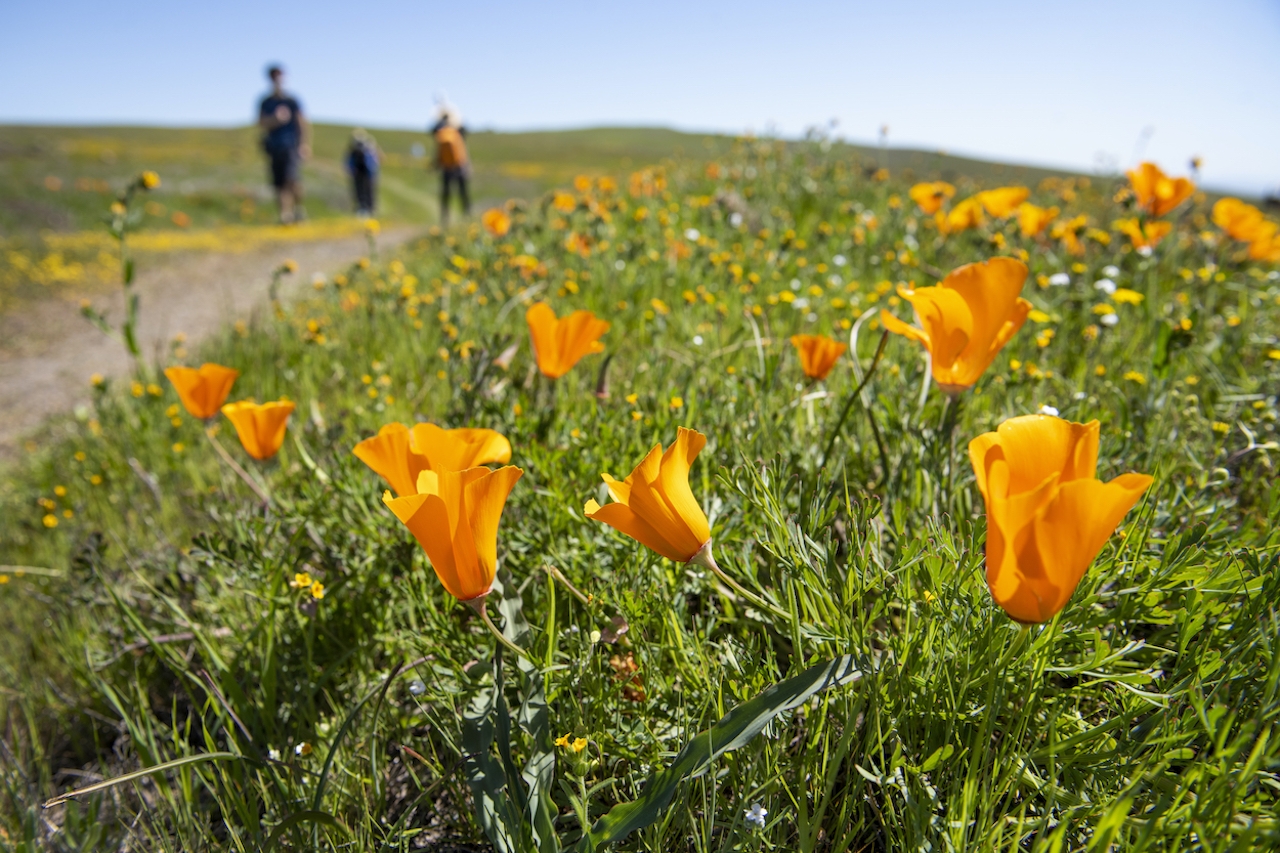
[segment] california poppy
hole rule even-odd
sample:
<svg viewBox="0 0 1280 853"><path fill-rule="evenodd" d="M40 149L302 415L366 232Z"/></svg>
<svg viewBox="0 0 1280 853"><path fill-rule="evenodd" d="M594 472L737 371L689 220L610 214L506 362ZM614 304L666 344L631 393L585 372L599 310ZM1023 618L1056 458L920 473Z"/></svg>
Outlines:
<svg viewBox="0 0 1280 853"><path fill-rule="evenodd" d="M206 421L216 416L227 397L236 378L240 375L239 371L212 363L205 363L198 369L180 366L169 367L164 372L176 390L184 407L192 417Z"/></svg>
<svg viewBox="0 0 1280 853"><path fill-rule="evenodd" d="M711 535L707 517L691 492L687 476L692 464L706 443L706 437L699 432L680 427L676 439L663 454L661 444L656 445L624 481L617 481L608 474L601 474L614 501L602 507L594 500L589 500L583 509L586 516L609 525L663 556L681 563L688 563L709 546Z"/></svg>
<svg viewBox="0 0 1280 853"><path fill-rule="evenodd" d="M292 401L280 401L258 404L251 400L246 400L224 405L221 412L232 422L242 446L251 457L260 461L272 458L279 451L285 436L289 417L296 407Z"/></svg>
<svg viewBox="0 0 1280 853"><path fill-rule="evenodd" d="M382 427L377 435L361 442L353 448L353 453L372 470L384 479L400 497L416 494L418 478L423 470L456 471L494 463L504 464L511 459L511 446L507 439L494 430L463 428L446 430L430 423L418 423L411 429L400 423L391 423Z"/></svg>
<svg viewBox="0 0 1280 853"><path fill-rule="evenodd" d="M1027 271L1025 264L1012 258L998 257L984 262L965 265L953 270L939 285L912 290L900 286L899 295L913 305L921 323L920 327L908 325L884 309L880 318L888 330L920 342L930 351L933 378L944 392L955 395L971 387L991 363L999 351L1024 324L1032 304L1019 296Z"/></svg>
<svg viewBox="0 0 1280 853"><path fill-rule="evenodd" d="M1021 234L1025 237L1032 237L1041 234L1045 229L1059 214L1059 208L1055 206L1046 209L1030 203L1022 203L1018 209L1018 221Z"/></svg>
<svg viewBox="0 0 1280 853"><path fill-rule="evenodd" d="M955 195L955 186L943 181L917 183L909 189L909 196L919 207L923 213L931 215L937 212L945 201Z"/></svg>
<svg viewBox="0 0 1280 853"><path fill-rule="evenodd" d="M835 364L847 349L847 345L824 335L805 335L800 334L791 336L790 341L799 353L802 369L806 376L815 380L825 380Z"/></svg>
<svg viewBox="0 0 1280 853"><path fill-rule="evenodd" d="M1266 236L1262 236L1250 243L1248 254L1251 259L1272 263L1280 261L1280 235L1276 234L1276 230L1273 226L1268 232Z"/></svg>
<svg viewBox="0 0 1280 853"><path fill-rule="evenodd" d="M458 600L475 606L491 589L497 567L497 533L499 520L511 490L523 473L519 467L507 466L496 470L480 467L459 471L423 471L418 477L415 494L394 499L389 491L384 494L384 502L410 531L427 554L440 581L447 591Z"/></svg>
<svg viewBox="0 0 1280 853"><path fill-rule="evenodd" d="M1050 619L1065 606L1091 563L1122 519L1153 481L1149 475L1128 473L1105 483L1095 478L1099 438L1098 420L1082 425L1047 415L1029 415L1006 420L995 430L972 439L968 449L987 514L986 579L994 601L1014 619L1023 623L1038 623Z"/></svg>
<svg viewBox="0 0 1280 853"><path fill-rule="evenodd" d="M481 219L483 225L490 235L497 237L505 236L509 231L511 226L511 218L505 211L499 208L491 208L483 213Z"/></svg>
<svg viewBox="0 0 1280 853"><path fill-rule="evenodd" d="M1189 198L1195 192L1195 184L1187 178L1169 178L1155 163L1143 162L1136 169L1126 172L1139 208L1153 216L1160 217L1173 210Z"/></svg>
<svg viewBox="0 0 1280 853"><path fill-rule="evenodd" d="M580 310L558 320L548 303L537 302L527 310L526 317L539 369L547 378L556 379L564 375L585 355L604 351L604 345L597 340L610 329L610 323L600 319L590 311Z"/></svg>
<svg viewBox="0 0 1280 853"><path fill-rule="evenodd" d="M1029 190L1025 187L1002 187L977 193L975 197L982 205L988 214L997 218L1006 218L1017 212L1018 208L1029 196Z"/></svg>
<svg viewBox="0 0 1280 853"><path fill-rule="evenodd" d="M970 197L960 202L948 212L938 211L934 216L940 233L945 234L957 233L972 228L980 227L985 220L981 202L975 197Z"/></svg>
<svg viewBox="0 0 1280 853"><path fill-rule="evenodd" d="M1113 224L1114 229L1128 236L1133 247L1138 249L1153 248L1172 230L1173 224L1167 221L1150 219L1143 223L1137 218L1117 219Z"/></svg>
<svg viewBox="0 0 1280 853"><path fill-rule="evenodd" d="M1088 226L1088 218L1082 214L1068 220L1059 222L1054 225L1050 235L1053 239L1059 239L1070 254L1077 255L1084 255L1085 248L1078 235Z"/></svg>
<svg viewBox="0 0 1280 853"><path fill-rule="evenodd" d="M1212 209L1212 221L1221 228L1234 240L1251 243L1262 238L1269 238L1277 229L1276 224L1265 219L1261 210L1236 198L1223 198L1216 202Z"/></svg>

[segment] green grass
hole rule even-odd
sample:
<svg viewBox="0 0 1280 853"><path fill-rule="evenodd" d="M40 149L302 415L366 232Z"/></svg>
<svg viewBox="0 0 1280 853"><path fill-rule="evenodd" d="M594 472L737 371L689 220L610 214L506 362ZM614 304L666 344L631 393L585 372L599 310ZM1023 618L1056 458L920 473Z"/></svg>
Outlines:
<svg viewBox="0 0 1280 853"><path fill-rule="evenodd" d="M851 653L865 676L802 705L680 790L659 821L622 843L620 850L1259 850L1278 844L1280 570L1273 534L1280 503L1273 475L1280 286L1227 243L1201 240L1205 209L1187 210L1152 258L1089 239L1080 259L1000 223L943 239L910 210L901 176L877 182L847 150L759 141L725 147L714 180L697 161L672 163L662 197L616 196L560 216L542 198L516 207L513 234L495 241L473 226L426 238L258 324L208 342L199 355L243 370L232 397L290 397L300 404L279 459L256 470L274 494L268 510L225 468L167 387L108 383L82 417L54 421L0 487L0 564L38 567L0 586L1 820L6 845L18 849L311 850L485 849L465 775L465 712L492 684L493 637L441 589L421 551L380 502L383 485L350 454L351 446L392 420L492 427L508 437L524 473L504 512L498 541L511 617L519 600L540 674L508 677L507 702L545 690L549 732L588 738L590 817L628 799L693 736L765 688L817 661ZM983 579L984 511L962 449L971 437L1048 404L1074 421L1101 420L1100 477L1140 470L1157 478L1054 621L1023 630L994 606ZM1032 273L1023 294L1048 316L1016 336L959 409L951 451L937 389L922 399L920 348L896 337L826 460L822 454L856 378L845 360L824 386L806 387L786 337L814 329L842 336L861 312L894 303L889 282L931 283L931 271L1024 250ZM783 619L749 606L706 574L671 563L581 515L585 499L604 500L600 471L623 477L655 442L671 442L682 424L710 437L690 481L710 517L720 566L791 615ZM522 314L536 296L562 312L587 307L609 320L608 356L591 356L552 388L535 375ZM236 757L186 765L42 812L39 803L69 788L180 758L221 751ZM1096 328L1097 280L1109 264L1142 302L1117 305L1118 326ZM557 750L556 830L567 847L580 832L567 752ZM1095 180L1068 203L1044 188L1032 198L1111 221L1115 186ZM517 766L544 748L540 724L520 716L510 740ZM288 582L300 570L324 580L326 597L312 606ZM864 326L856 355L865 370L880 336ZM545 574L549 563L592 599L585 605ZM563 248L570 231L591 238L586 258ZM617 616L629 627L616 645L598 638ZM743 820L754 802L769 810L763 831ZM507 370L492 362L512 342L521 346ZM513 256L532 255L544 266L522 273ZM1066 271L1074 283L1056 288L1040 277Z"/></svg>

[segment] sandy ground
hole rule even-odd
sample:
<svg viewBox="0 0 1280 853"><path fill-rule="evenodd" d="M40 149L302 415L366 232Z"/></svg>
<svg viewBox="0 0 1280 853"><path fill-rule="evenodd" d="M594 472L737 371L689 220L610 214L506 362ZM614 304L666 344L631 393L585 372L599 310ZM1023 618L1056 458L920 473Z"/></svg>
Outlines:
<svg viewBox="0 0 1280 853"><path fill-rule="evenodd" d="M193 253L159 258L141 256L135 286L140 296L140 341L145 355L154 358L166 352L170 340L179 333L186 334L188 347L225 324L245 316L266 301L271 271L288 258L295 260L300 268L282 287L282 295L309 285L315 272L333 274L367 252L365 238L361 235L338 240L274 245L238 254ZM0 462L12 460L23 437L50 416L88 402L91 375L126 376L132 371L131 360L121 343L108 337L80 316L79 300L50 300L22 307L0 318ZM116 323L123 315L123 295L117 291L92 301ZM378 241L381 248L389 248L416 236L418 229L398 228L384 230Z"/></svg>

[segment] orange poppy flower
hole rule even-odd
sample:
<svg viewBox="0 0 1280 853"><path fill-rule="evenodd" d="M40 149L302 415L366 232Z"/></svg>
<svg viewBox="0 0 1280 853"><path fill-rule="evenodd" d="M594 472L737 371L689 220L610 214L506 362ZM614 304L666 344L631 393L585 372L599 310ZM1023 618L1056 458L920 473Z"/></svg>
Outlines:
<svg viewBox="0 0 1280 853"><path fill-rule="evenodd" d="M458 471L495 463L504 464L510 461L512 452L509 441L495 430L466 428L446 430L431 423L418 423L411 429L400 423L391 423L382 427L377 435L361 442L353 448L353 453L371 469L385 480L400 497L416 495L418 479L422 471Z"/></svg>
<svg viewBox="0 0 1280 853"><path fill-rule="evenodd" d="M260 461L272 458L279 450L285 437L289 417L296 407L292 401L280 401L257 404L250 399L222 406L221 411L233 424L242 446L251 457Z"/></svg>
<svg viewBox="0 0 1280 853"><path fill-rule="evenodd" d="M676 439L664 453L660 444L654 446L645 458L624 481L619 482L607 474L601 474L614 501L602 507L594 500L589 500L584 507L585 516L609 525L663 556L681 563L688 563L709 547L711 536L707 517L691 492L687 476L692 464L706 443L706 437L699 432L680 427Z"/></svg>
<svg viewBox="0 0 1280 853"><path fill-rule="evenodd" d="M1022 203L1026 201L1029 196L1029 190L1025 187L1005 187L978 192L975 197L982 205L988 214L994 217L1003 219L1013 215Z"/></svg>
<svg viewBox="0 0 1280 853"><path fill-rule="evenodd" d="M394 499L389 491L384 494L384 502L410 531L427 554L440 582L450 594L460 601L474 604L490 591L496 571L498 523L511 490L524 471L512 465L496 470L480 467L459 471L423 471L418 477L415 494Z"/></svg>
<svg viewBox="0 0 1280 853"><path fill-rule="evenodd" d="M1129 237L1134 248L1154 248L1172 229L1172 223L1162 220L1147 220L1144 224L1136 218L1127 218L1113 221L1113 228Z"/></svg>
<svg viewBox="0 0 1280 853"><path fill-rule="evenodd" d="M917 183L909 189L909 197L916 203L923 213L931 215L937 212L945 201L955 195L955 186L943 181Z"/></svg>
<svg viewBox="0 0 1280 853"><path fill-rule="evenodd" d="M1126 171L1139 208L1153 216L1160 217L1173 210L1189 198L1195 192L1195 184L1187 178L1169 178L1155 163L1143 162L1135 170Z"/></svg>
<svg viewBox="0 0 1280 853"><path fill-rule="evenodd" d="M995 601L1012 618L1025 624L1047 621L1065 606L1088 568L1121 520L1154 480L1149 475L1128 473L1104 483L1095 477L1099 437L1099 421L1081 425L1043 414L1007 419L995 430L970 441L969 453L987 511L986 572L988 586Z"/></svg>
<svg viewBox="0 0 1280 853"><path fill-rule="evenodd" d="M915 290L899 287L899 296L912 303L922 327L908 325L886 310L881 311L881 320L888 330L920 342L930 351L933 378L944 392L955 395L971 387L992 362L999 351L1024 324L1032 304L1019 296L1027 271L1026 265L1012 258L999 257L983 262L964 265L951 272L939 285Z"/></svg>
<svg viewBox="0 0 1280 853"><path fill-rule="evenodd" d="M939 230L943 235L956 233L973 228L980 227L985 221L982 203L975 197L970 197L960 202L948 212L938 211L934 216Z"/></svg>
<svg viewBox="0 0 1280 853"><path fill-rule="evenodd" d="M808 378L816 380L825 380L835 364L847 349L847 345L824 335L793 335L789 340L799 353L803 371Z"/></svg>
<svg viewBox="0 0 1280 853"><path fill-rule="evenodd" d="M1248 254L1251 259L1267 262L1280 262L1280 235L1276 234L1274 226L1266 236L1262 236L1250 243Z"/></svg>
<svg viewBox="0 0 1280 853"><path fill-rule="evenodd" d="M192 417L206 421L216 416L227 397L235 380L240 375L239 371L211 363L205 363L198 369L180 366L169 367L164 372L176 390L184 407Z"/></svg>
<svg viewBox="0 0 1280 853"><path fill-rule="evenodd" d="M1276 224L1266 220L1261 210L1236 198L1223 198L1216 202L1212 209L1212 221L1221 228L1234 240L1251 243L1261 238L1270 237L1276 230Z"/></svg>
<svg viewBox="0 0 1280 853"><path fill-rule="evenodd" d="M1083 255L1085 249L1077 234L1087 228L1088 220L1085 215L1079 215L1069 220L1058 222L1051 231L1051 238L1061 240L1068 252L1073 255Z"/></svg>
<svg viewBox="0 0 1280 853"><path fill-rule="evenodd" d="M1041 234L1058 215L1060 211L1058 207L1042 208L1030 203L1022 203L1018 209L1018 221L1021 234L1025 237L1033 237Z"/></svg>
<svg viewBox="0 0 1280 853"><path fill-rule="evenodd" d="M528 309L526 317L539 370L548 378L556 379L564 375L586 354L603 352L605 346L597 340L610 329L610 323L600 319L590 311L582 310L576 311L566 317L558 319L549 305L539 301Z"/></svg>
<svg viewBox="0 0 1280 853"><path fill-rule="evenodd" d="M497 237L505 236L509 232L511 225L511 218L505 211L499 208L491 208L483 213L481 219L483 225L490 235Z"/></svg>

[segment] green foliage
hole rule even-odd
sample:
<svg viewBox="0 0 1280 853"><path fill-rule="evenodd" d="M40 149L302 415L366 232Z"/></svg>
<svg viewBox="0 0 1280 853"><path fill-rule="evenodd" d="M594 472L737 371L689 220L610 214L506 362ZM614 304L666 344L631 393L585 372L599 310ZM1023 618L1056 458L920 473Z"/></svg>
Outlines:
<svg viewBox="0 0 1280 853"><path fill-rule="evenodd" d="M905 200L905 186L820 140L794 146L742 139L709 170L679 160L659 180L572 192L572 211L545 198L511 205L512 233L495 239L476 226L427 236L378 266L355 266L314 294L207 343L200 355L243 371L233 396L298 400L290 438L275 461L257 467L274 497L267 507L222 463L167 387L105 383L82 416L56 422L0 487L0 560L2 568L0 827L14 849L326 850L476 849L550 850L610 841L620 850L1253 850L1277 845L1280 569L1274 540L1278 277L1199 233L1209 226L1197 206L1150 258L1092 237L1078 259L1000 222L943 239ZM1097 559L1066 608L1050 624L1025 630L993 605L983 575L984 510L963 453L971 437L1048 404L1073 421L1101 420L1100 477L1147 471L1158 481ZM386 422L421 420L502 431L524 471L501 520L497 623L537 664L499 657L484 625L442 591L418 546L380 503L383 486L349 451ZM881 344L874 309L896 310L895 283L923 284L961 263L1024 250L1032 273L1024 292L1039 311L958 407L926 388L919 347L891 337L862 393L854 394ZM586 499L606 500L599 472L622 476L680 424L709 436L690 481L711 520L720 567L767 606L763 609L710 574L663 560L580 513ZM591 356L553 386L537 376L521 315L534 298L608 318L608 360ZM862 316L854 353L822 384L805 384L787 337L803 330L847 336ZM1034 187L1033 201L1085 206L1110 220L1115 186ZM185 762L42 811L43 801L101 779L220 752L238 759ZM862 678L819 694L801 686L831 662L854 660ZM1098 325L1096 279L1107 276L1140 298L1112 305L1117 326ZM324 583L323 599L289 585L302 572ZM743 816L757 802L769 812L762 829Z"/></svg>

